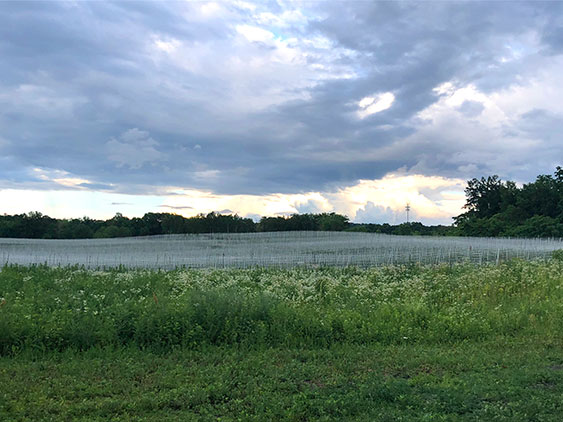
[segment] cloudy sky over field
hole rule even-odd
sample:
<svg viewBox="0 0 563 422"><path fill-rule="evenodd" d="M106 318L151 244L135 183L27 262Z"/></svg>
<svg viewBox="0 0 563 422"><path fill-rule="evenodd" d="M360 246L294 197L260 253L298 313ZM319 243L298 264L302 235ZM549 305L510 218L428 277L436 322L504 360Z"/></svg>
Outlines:
<svg viewBox="0 0 563 422"><path fill-rule="evenodd" d="M466 179L494 174L519 182L532 181L537 174L552 173L563 160L563 2L416 2L172 2L17 2L1 1L0 6L0 213L17 213L37 210L52 216L109 218L117 212L136 217L149 211L172 212L190 215L214 210L248 216L333 211L348 214L355 222L403 222L405 202L411 202L415 219L428 223L451 223L451 217L461 212Z"/></svg>

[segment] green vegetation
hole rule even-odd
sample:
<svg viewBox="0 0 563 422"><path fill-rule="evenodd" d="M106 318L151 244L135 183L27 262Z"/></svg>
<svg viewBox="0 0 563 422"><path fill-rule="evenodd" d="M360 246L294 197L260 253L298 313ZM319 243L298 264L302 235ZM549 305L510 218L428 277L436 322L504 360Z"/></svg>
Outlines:
<svg viewBox="0 0 563 422"><path fill-rule="evenodd" d="M524 184L522 188L518 188L514 182L508 181L504 182L497 176L470 180L466 189L467 202L465 206L467 211L454 219L456 223L458 233L470 236L503 236L526 237L563 237L563 168L558 167L553 175L539 175L534 183Z"/></svg>
<svg viewBox="0 0 563 422"><path fill-rule="evenodd" d="M563 410L563 261L556 258L546 262L513 261L497 266L401 266L365 269L352 268L215 270L137 271L86 271L79 268L3 267L0 276L0 419L14 421L61 420L282 420L288 421L319 420L452 420L558 421Z"/></svg>
<svg viewBox="0 0 563 422"><path fill-rule="evenodd" d="M387 223L380 224L370 223L359 224L351 222L347 231L356 232L378 233L383 234L409 236L451 236L459 234L453 226L435 225L437 226L426 226L419 222L411 222L395 225L391 225Z"/></svg>
<svg viewBox="0 0 563 422"><path fill-rule="evenodd" d="M0 359L0 419L8 421L234 421L451 421L560 422L563 409L563 341L537 337L499 337L481 342L465 342L456 344L374 345L341 345L326 349L275 349L245 350L238 348L213 347L200 350L174 350L166 354L130 349L108 350L93 349L83 353L71 352Z"/></svg>
<svg viewBox="0 0 563 422"><path fill-rule="evenodd" d="M27 349L44 351L127 345L143 348L198 347L202 345L240 345L265 347L324 347L341 343L366 344L374 343L391 344L418 342L441 343L483 339L493 335L512 335L516 333L535 333L551 338L559 335L563 321L563 263L557 259L548 263L515 261L498 266L481 266L460 265L431 267L417 265L362 269L357 268L210 270L179 270L167 272L114 270L93 272L74 268L23 267L7 266L0 273L0 294L3 305L0 309L0 354L14 354Z"/></svg>
<svg viewBox="0 0 563 422"><path fill-rule="evenodd" d="M147 213L141 218L128 218L119 213L109 220L104 221L91 219L87 217L79 219L55 219L37 212L31 212L27 214L0 216L0 237L9 238L70 239L97 238L107 238L169 234L202 233L236 233L286 231L340 231L348 228L348 218L334 213L308 214L295 214L289 217L263 217L258 224L249 218L243 218L236 215L224 215L213 212L206 215L201 214L197 216L188 218L176 214L166 213Z"/></svg>
<svg viewBox="0 0 563 422"><path fill-rule="evenodd" d="M179 215L167 213L147 213L141 218L128 218L119 213L109 220L104 221L91 219L87 217L79 219L55 219L37 212L11 216L5 215L0 217L0 237L17 238L70 239L93 238L105 238L187 233L210 233L215 232L234 233L255 232L255 224L250 218L242 218L236 215L222 215L215 213L188 218Z"/></svg>
<svg viewBox="0 0 563 422"><path fill-rule="evenodd" d="M29 348L43 350L85 349L94 346L133 344L139 347L197 346L203 344L236 344L293 347L319 347L342 342L387 344L417 341L444 342L484 338L491 334L506 335L528 330L550 336L558 333L563 322L563 292L560 288L563 280L563 265L558 259L547 263L514 261L497 267L452 266L426 267L418 265L364 269L358 268L213 270L181 270L166 272L113 270L92 272L76 268L20 267L5 267L0 274L2 303L0 325L0 353L8 354Z"/></svg>

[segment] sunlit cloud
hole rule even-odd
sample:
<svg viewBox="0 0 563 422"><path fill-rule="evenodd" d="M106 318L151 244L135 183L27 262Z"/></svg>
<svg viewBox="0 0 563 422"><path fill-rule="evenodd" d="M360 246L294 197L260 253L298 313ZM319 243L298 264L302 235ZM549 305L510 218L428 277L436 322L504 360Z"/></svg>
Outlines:
<svg viewBox="0 0 563 422"><path fill-rule="evenodd" d="M221 195L208 191L171 187L164 189L157 195L132 195L95 191L32 191L0 190L0 199L12 204L11 211L20 213L35 210L43 210L55 217L67 217L79 215L88 215L88 207L97 202L92 217L110 218L117 211L115 206L124 205L123 214L129 216L139 216L147 212L174 212L188 217L213 212L228 210L241 216L280 216L304 212L335 212L346 215L353 221L364 222L384 222L399 223L404 221L404 206L410 203L413 217L430 224L451 224L451 217L461 213L464 201L463 180L415 175L391 174L380 180L362 180L353 185L333 191L286 194L254 195ZM85 181L58 177L47 176L45 172L38 171L41 178L59 181L60 186L75 187ZM80 201L70 208L62 205L62 203ZM114 205L110 210L104 209L103 204ZM388 222L381 218L391 218Z"/></svg>
<svg viewBox="0 0 563 422"><path fill-rule="evenodd" d="M463 190L465 184L463 180L433 176L390 174L382 179L376 180L361 180L356 184L342 189L336 192L326 194L329 200L336 210L347 215L354 219L360 214L362 215L361 222L377 221L377 216L366 215L366 207L378 207L390 210L402 218L387 222L399 223L404 221L403 217L406 204L410 204L414 216L424 221L434 223L451 224L451 217L460 214L465 201Z"/></svg>
<svg viewBox="0 0 563 422"><path fill-rule="evenodd" d="M378 113L387 109L391 107L395 99L394 93L389 92L379 94L365 97L359 101L358 106L359 106L358 115L362 119L368 116Z"/></svg>
<svg viewBox="0 0 563 422"><path fill-rule="evenodd" d="M70 173L63 170L54 170L50 169L34 168L31 174L39 180L46 182L50 182L54 184L60 185L61 187L81 189L86 189L85 185L86 186L94 184L95 183L87 179L77 177L73 177Z"/></svg>

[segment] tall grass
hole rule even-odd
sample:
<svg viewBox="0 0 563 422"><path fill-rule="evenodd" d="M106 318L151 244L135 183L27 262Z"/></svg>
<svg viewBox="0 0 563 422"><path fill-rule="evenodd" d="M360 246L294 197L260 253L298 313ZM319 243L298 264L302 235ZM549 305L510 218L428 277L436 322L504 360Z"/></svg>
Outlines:
<svg viewBox="0 0 563 422"><path fill-rule="evenodd" d="M58 350L127 345L143 348L168 349L176 347L193 348L208 344L236 344L255 347L322 347L340 343L372 343L451 342L531 332L549 337L561 337L563 322L563 261L554 259L547 262L512 261L496 266L477 266L469 264L425 266L419 264L361 269L355 267L333 268L182 270L167 271L129 270L92 271L74 267L64 268L5 266L0 273L0 353L6 355L25 350Z"/></svg>

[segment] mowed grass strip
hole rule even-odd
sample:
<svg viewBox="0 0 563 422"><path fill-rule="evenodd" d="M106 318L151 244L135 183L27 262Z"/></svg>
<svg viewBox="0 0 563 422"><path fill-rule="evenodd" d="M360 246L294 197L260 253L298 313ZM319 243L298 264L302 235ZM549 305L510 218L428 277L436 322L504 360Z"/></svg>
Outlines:
<svg viewBox="0 0 563 422"><path fill-rule="evenodd" d="M509 338L499 337L482 342L465 342L453 345L347 345L318 349L279 349L243 350L239 348L212 346L203 350L177 350L162 354L131 348L117 350L91 349L85 352L50 353L32 358L23 355L13 358L0 358L0 421L105 421L109 420L162 421L192 420L197 421L342 421L414 421L429 420L452 421L560 421L563 410L563 368L562 343L538 338Z"/></svg>

